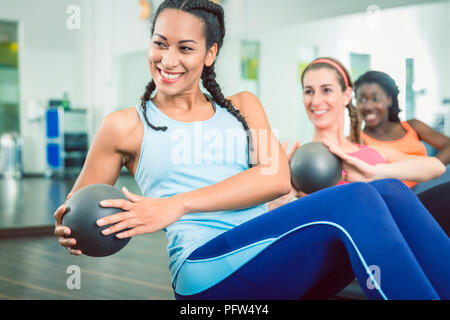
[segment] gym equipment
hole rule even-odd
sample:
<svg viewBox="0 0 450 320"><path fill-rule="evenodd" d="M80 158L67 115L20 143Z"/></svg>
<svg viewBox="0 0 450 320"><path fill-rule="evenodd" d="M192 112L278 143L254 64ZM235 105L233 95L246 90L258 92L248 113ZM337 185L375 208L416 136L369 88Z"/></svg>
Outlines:
<svg viewBox="0 0 450 320"><path fill-rule="evenodd" d="M63 224L71 229L71 234L69 237L77 239L75 249L80 249L84 254L94 257L102 257L111 255L119 251L128 243L131 238L118 239L114 234L104 235L100 232L109 226L100 227L95 223L100 218L118 213L123 210L119 208L100 207L99 202L106 199L123 199L127 200L126 196L118 189L110 185L102 184L93 184L81 188L70 197L66 204L67 209L62 220Z"/></svg>
<svg viewBox="0 0 450 320"><path fill-rule="evenodd" d="M293 155L290 163L291 179L294 186L299 190L305 193L309 194L324 188L330 187L336 185L341 178L342 170L342 165L341 161L337 156L330 152L326 146L319 142L310 142L297 149Z"/></svg>

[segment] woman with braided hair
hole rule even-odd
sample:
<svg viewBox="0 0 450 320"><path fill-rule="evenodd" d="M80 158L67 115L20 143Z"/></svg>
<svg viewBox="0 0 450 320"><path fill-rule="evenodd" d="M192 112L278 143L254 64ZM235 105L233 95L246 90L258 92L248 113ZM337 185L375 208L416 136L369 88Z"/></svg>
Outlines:
<svg viewBox="0 0 450 320"><path fill-rule="evenodd" d="M128 237L163 229L167 231L170 269L174 278L187 256L199 246L213 237L267 211L265 203L287 193L290 186L290 176L288 162L281 146L272 132L263 108L257 98L249 92L241 92L225 98L215 78L214 63L223 43L225 32L223 8L208 0L166 0L159 6L152 21L148 63L152 79L146 87L140 105L111 113L102 122L93 140L84 166L69 195L86 185L100 183L114 185L123 165L133 174L145 198L123 190L129 201L118 202L113 199L104 205L119 207L124 210L123 215L112 216L99 221L101 225L115 223L107 232L116 233L118 237ZM61 224L66 208L63 204L55 213L56 225L55 232L63 246L67 247L70 253L77 255L83 252L73 248L77 240L67 237L71 230ZM200 80L209 94L204 94L200 88Z"/></svg>
<svg viewBox="0 0 450 320"><path fill-rule="evenodd" d="M253 94L242 92L225 99L215 79L214 64L225 34L223 11L219 5L207 0L165 0L157 10L152 25L152 40L149 50L149 68L153 79L147 86L141 105L109 114L97 132L85 164L72 190L94 183L114 184L123 164L134 176L144 196L139 196L123 190L128 200L109 199L101 206L122 208L122 212L100 219L98 225L110 225L103 233L123 238L162 230L166 231L172 284L176 299L292 299L314 297L326 298L341 290L353 277L353 271L363 285L370 278L377 289L372 290L366 286L365 293L371 298L448 298L449 279L441 279L450 265L448 238L443 239L442 230L431 221L417 238L411 238L414 229L425 224L428 218L423 208L410 208L416 218L398 226L391 217L399 210L386 205L379 190L388 185L405 192L395 181L381 181L377 184L355 183L322 191L268 212L266 203L288 193L291 187L288 161L280 144L273 134L261 104ZM71 254L78 255L83 253L75 248L76 241L61 221L67 207L63 204L55 213L55 231L61 245L67 248ZM382 269L383 286L373 277L369 267L375 263ZM416 201L407 192L404 196L406 206L413 207ZM199 86L200 79L210 95L204 95ZM422 243L424 237L434 245L430 249ZM388 234L373 244L373 239L384 233ZM432 259L438 253L440 264ZM398 263L392 265L392 256ZM365 210L364 215L355 215Z"/></svg>

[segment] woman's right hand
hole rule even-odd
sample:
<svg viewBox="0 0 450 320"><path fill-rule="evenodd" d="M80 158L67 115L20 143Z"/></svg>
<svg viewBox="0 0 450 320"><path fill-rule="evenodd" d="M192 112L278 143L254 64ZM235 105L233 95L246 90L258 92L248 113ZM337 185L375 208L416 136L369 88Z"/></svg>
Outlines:
<svg viewBox="0 0 450 320"><path fill-rule="evenodd" d="M76 245L76 239L72 238L69 238L71 231L69 227L63 226L62 221L63 216L66 212L66 207L64 203L56 210L54 214L55 222L55 229L54 233L58 238L58 242L69 251L70 254L75 255L81 255L83 251L76 249L72 247ZM67 196L66 201L71 197L73 193L72 192Z"/></svg>

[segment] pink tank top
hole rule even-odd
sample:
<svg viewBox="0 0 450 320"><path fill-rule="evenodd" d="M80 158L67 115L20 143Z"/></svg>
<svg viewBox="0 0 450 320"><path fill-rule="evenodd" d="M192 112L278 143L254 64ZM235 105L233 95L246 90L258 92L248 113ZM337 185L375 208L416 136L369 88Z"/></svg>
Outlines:
<svg viewBox="0 0 450 320"><path fill-rule="evenodd" d="M351 153L346 153L349 155L357 158L371 165L375 165L379 163L387 163L385 159L375 150L367 146L363 145L358 145L360 149L356 151ZM342 180L340 181L339 181L337 185L340 185L348 183L348 181Z"/></svg>

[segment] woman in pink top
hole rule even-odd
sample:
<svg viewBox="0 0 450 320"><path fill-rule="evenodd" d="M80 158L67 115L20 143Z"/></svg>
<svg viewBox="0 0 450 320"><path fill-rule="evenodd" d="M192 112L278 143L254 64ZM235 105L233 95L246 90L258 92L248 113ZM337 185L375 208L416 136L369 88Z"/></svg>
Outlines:
<svg viewBox="0 0 450 320"><path fill-rule="evenodd" d="M386 161L380 153L374 149L367 146L358 144L359 150L358 150L354 152L348 153L349 156L357 158L365 162L370 165L374 166L381 163L387 163ZM338 186L343 184L348 183L346 180L342 180L338 182ZM343 171L343 175L345 176L345 171Z"/></svg>
<svg viewBox="0 0 450 320"><path fill-rule="evenodd" d="M322 141L329 149L343 160L343 167L344 173L340 184L357 181L369 182L374 180L386 178L393 178L404 181L422 182L438 177L444 172L444 167L441 161L433 157L408 155L393 149L382 146L364 146L361 139L361 118L356 108L352 105L351 101L353 86L348 72L342 64L333 58L320 58L313 61L305 70L302 75L303 95L303 100L307 116L314 126L315 132L312 141ZM290 200L296 195L299 191L293 188L289 194L268 204L273 207ZM346 108L350 117L351 129L349 138L344 136L344 121ZM289 159L300 144L297 141L288 153ZM285 149L287 152L287 144L285 143Z"/></svg>

